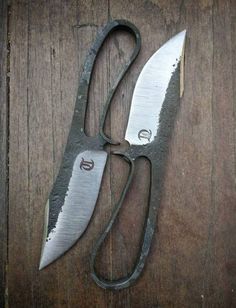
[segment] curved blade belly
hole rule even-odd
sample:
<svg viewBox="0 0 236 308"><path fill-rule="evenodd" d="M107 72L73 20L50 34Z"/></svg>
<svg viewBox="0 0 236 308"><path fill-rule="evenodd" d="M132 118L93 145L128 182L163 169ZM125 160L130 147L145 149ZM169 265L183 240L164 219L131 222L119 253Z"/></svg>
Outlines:
<svg viewBox="0 0 236 308"><path fill-rule="evenodd" d="M107 153L105 151L95 150L88 150L77 155L74 160L69 177L68 185L63 192L63 201L61 191L65 188L61 185L63 174L67 172L65 167L64 173L61 169L52 192L47 203L45 217L45 234L39 270L43 268L51 263L68 250L79 238L85 230L93 213L97 199L107 157ZM54 214L51 210L52 207L59 209L59 213ZM56 215L56 221L54 216Z"/></svg>

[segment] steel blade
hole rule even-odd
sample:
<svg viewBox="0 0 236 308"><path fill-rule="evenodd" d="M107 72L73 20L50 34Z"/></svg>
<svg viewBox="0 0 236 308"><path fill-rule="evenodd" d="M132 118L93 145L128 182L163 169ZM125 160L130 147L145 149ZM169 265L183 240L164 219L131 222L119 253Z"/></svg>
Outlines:
<svg viewBox="0 0 236 308"><path fill-rule="evenodd" d="M150 143L153 141L157 133L159 124L159 117L163 102L164 102L169 83L173 74L177 68L183 56L185 38L186 34L186 29L173 37L162 46L159 50L155 52L145 65L138 78L134 91L132 99L128 123L126 131L125 138L131 145L142 145Z"/></svg>
<svg viewBox="0 0 236 308"><path fill-rule="evenodd" d="M74 160L72 168L68 168L65 163L62 174L63 175L59 175L54 185L56 187L55 191L53 190L47 203L45 217L45 228L43 245L39 269L44 268L55 260L68 250L79 238L85 230L93 213L98 195L104 169L106 163L107 155L106 151L92 150L87 150L77 155ZM66 168L72 171L69 177L69 181L63 182L61 181L65 181L65 172ZM53 211L53 207L59 209L59 213ZM59 193L66 187L66 192Z"/></svg>

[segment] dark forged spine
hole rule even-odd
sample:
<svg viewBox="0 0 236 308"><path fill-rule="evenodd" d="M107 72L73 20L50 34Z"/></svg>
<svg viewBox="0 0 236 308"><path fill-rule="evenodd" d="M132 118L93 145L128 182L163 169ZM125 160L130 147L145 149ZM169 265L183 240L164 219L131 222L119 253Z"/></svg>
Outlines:
<svg viewBox="0 0 236 308"><path fill-rule="evenodd" d="M99 286L106 289L122 289L128 287L134 283L140 275L144 267L146 259L150 250L152 240L157 221L158 211L162 197L166 166L168 161L169 146L171 139L180 103L180 62L171 78L162 107L160 114L158 131L154 141L149 144L141 146L139 145L130 147L128 151L124 154L120 153L131 165L129 177L119 201L115 207L108 223L104 231L94 246L91 256L91 267L92 277ZM95 262L97 254L102 244L110 230L118 214L132 179L134 168L134 160L139 157L146 157L151 162L151 184L149 196L149 204L143 236L143 240L140 252L132 271L127 277L116 280L108 280L98 275L95 266Z"/></svg>

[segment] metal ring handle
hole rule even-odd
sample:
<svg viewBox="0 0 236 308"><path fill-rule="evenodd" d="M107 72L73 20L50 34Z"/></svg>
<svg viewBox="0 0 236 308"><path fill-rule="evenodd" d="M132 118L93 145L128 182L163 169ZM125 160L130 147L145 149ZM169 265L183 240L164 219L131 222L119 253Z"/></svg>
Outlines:
<svg viewBox="0 0 236 308"><path fill-rule="evenodd" d="M115 220L124 200L126 194L128 190L131 183L134 171L134 163L135 157L132 156L132 150L125 154L119 152L118 154L124 157L131 165L130 173L128 179L127 183L123 191L119 201L115 207L113 211L112 215L106 227L92 251L91 260L91 271L92 277L96 284L105 289L111 289L117 290L122 289L128 287L134 283L140 275L144 267L147 256L148 256L155 228L157 216L157 211L160 203L161 197L162 181L158 173L158 170L162 172L163 167L156 170L153 166L152 161L147 156L146 158L150 160L151 166L151 185L149 193L149 204L145 227L144 226L144 231L141 248L136 260L135 264L131 273L126 277L115 280L109 280L99 276L96 272L95 267L95 261L97 253L111 228ZM154 190L154 185L156 186Z"/></svg>
<svg viewBox="0 0 236 308"><path fill-rule="evenodd" d="M105 121L110 105L110 103L115 93L115 92L124 76L138 55L139 52L141 47L141 38L139 30L131 23L125 20L114 20L105 27L102 32L105 37L114 31L119 30L125 30L133 35L135 39L135 47L131 56L128 62L125 64L116 81L113 85L110 90L104 107L102 116L100 122L100 127L99 132L102 137L107 143L115 145L120 144L116 142L115 142L104 133L104 127Z"/></svg>
<svg viewBox="0 0 236 308"><path fill-rule="evenodd" d="M96 284L105 289L120 289L128 286L130 278L129 277L127 278L113 281L107 280L101 277L96 273L95 264L96 257L99 250L105 239L110 231L115 220L123 203L124 199L132 181L132 180L134 173L134 161L127 155L123 153L117 152L113 152L113 154L119 155L123 157L130 165L130 169L128 179L118 202L115 206L109 221L100 237L95 244L95 245L92 250L90 262L91 272L92 277Z"/></svg>
<svg viewBox="0 0 236 308"><path fill-rule="evenodd" d="M78 89L77 99L75 105L75 110L73 118L73 123L80 123L80 125L74 126L74 132L76 135L84 133L84 127L85 115L87 106L89 89L90 83L95 61L99 51L109 34L117 30L121 29L125 30L133 35L135 39L135 47L129 61L125 65L122 71L119 75L115 83L111 88L106 101L100 121L99 132L99 136L103 139L104 143L117 144L117 142L113 142L112 139L105 135L104 130L104 125L107 113L112 99L117 88L127 71L134 61L138 54L140 50L141 46L141 38L139 30L131 23L125 20L113 20L106 25L98 34L95 41L90 50L86 58L83 69Z"/></svg>

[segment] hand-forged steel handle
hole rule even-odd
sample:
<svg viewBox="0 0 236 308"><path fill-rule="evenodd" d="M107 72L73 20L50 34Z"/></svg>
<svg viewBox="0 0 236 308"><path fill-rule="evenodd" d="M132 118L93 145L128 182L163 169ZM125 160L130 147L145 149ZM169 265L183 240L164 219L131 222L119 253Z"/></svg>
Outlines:
<svg viewBox="0 0 236 308"><path fill-rule="evenodd" d="M80 135L84 130L84 126L85 116L87 105L89 88L91 80L92 73L97 55L107 37L113 32L117 30L124 30L130 33L134 36L135 40L135 46L132 54L128 62L124 65L115 82L112 86L110 90L103 109L102 116L100 120L99 135L100 143L118 144L112 141L109 137L105 135L104 130L104 126L107 113L112 99L116 90L124 76L136 58L140 50L141 46L141 38L139 30L131 23L125 20L114 20L107 23L107 25L98 33L95 41L87 55L84 66L80 81L73 119L73 123L75 123L73 127L73 134Z"/></svg>
<svg viewBox="0 0 236 308"><path fill-rule="evenodd" d="M134 171L134 159L128 154L114 152L114 154L119 155L124 157L126 161L130 164L130 169L128 179L126 184L123 190L120 198L118 202L115 206L109 221L103 232L98 240L95 244L92 251L91 258L91 271L93 280L101 287L107 289L116 289L114 290L122 289L128 287L133 284L140 275L144 266L146 259L148 255L155 227L160 195L158 197L158 190L151 187L150 191L149 200L149 207L144 234L142 247L134 268L131 274L124 278L116 280L108 280L101 277L96 273L95 265L95 261L97 254L101 247L106 237L110 231L117 216L125 198L127 192L130 186L133 177ZM151 173L151 183L157 185L160 178L157 176L157 172L155 168L152 168Z"/></svg>

